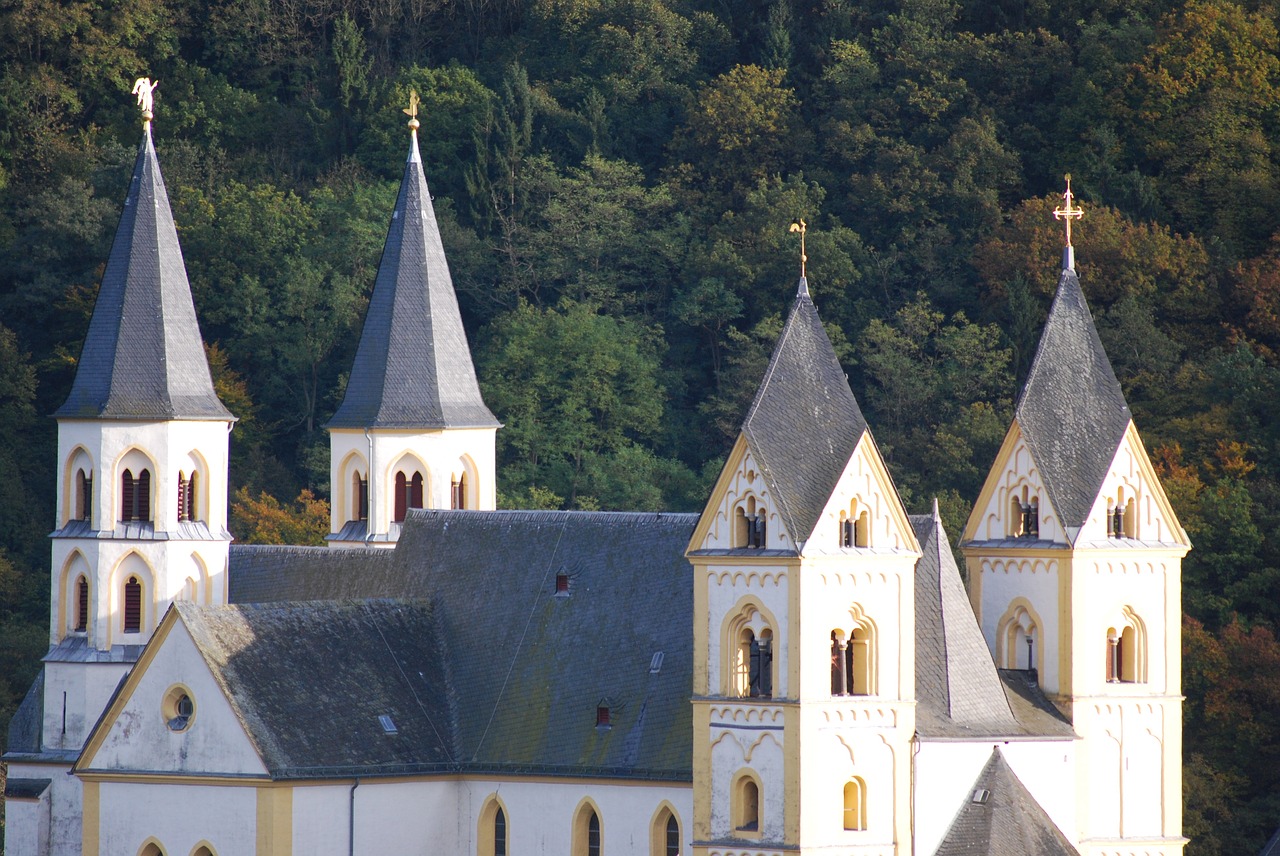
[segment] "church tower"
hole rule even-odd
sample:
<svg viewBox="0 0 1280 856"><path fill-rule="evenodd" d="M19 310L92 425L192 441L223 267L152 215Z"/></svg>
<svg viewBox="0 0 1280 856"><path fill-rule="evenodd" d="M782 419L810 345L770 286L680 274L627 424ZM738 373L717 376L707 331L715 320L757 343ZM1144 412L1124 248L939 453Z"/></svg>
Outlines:
<svg viewBox="0 0 1280 856"><path fill-rule="evenodd" d="M411 146L352 371L342 404L327 425L331 440L331 547L390 546L397 540L401 524L409 508L460 508L489 510L495 508L495 435L499 424L482 400L423 169L417 138L416 94L411 96Z"/></svg>
<svg viewBox="0 0 1280 856"><path fill-rule="evenodd" d="M693 841L695 854L772 853L858 848L858 852L910 854L911 739L914 732L914 564L921 554L917 538L817 313L802 275L793 307L736 442L691 539L687 555L694 568Z"/></svg>
<svg viewBox="0 0 1280 856"><path fill-rule="evenodd" d="M1181 689L1180 682L1181 560L1191 546L1158 480L1100 340L1074 268L1069 220L1080 216L1067 185L1066 205L1054 213L1068 224L1063 269L1033 364L1016 406L1015 417L966 526L962 546L969 572L970 598L998 667L1034 670L1043 689L1071 721L1082 741L1076 779L1078 829L1073 837L1083 854L1181 854Z"/></svg>
<svg viewBox="0 0 1280 856"><path fill-rule="evenodd" d="M215 394L203 347L178 238L151 136L150 81L141 79L144 129L127 194L69 396L58 411L57 526L52 533L50 644L41 675L15 717L23 745L8 745L9 777L52 785L52 817L45 826L53 853L79 852L79 781L53 771L69 767L123 674L132 666L169 604L178 598L205 605L226 603L228 438L234 419ZM10 829L22 830L24 804L15 804L9 815Z"/></svg>

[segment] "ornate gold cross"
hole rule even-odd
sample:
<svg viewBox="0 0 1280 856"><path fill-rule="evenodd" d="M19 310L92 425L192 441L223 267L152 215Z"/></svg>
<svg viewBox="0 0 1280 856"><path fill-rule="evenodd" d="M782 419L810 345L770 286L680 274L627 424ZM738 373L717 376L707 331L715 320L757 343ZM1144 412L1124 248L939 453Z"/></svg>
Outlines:
<svg viewBox="0 0 1280 856"><path fill-rule="evenodd" d="M1073 207L1073 196L1070 186L1071 174L1065 174L1066 190L1063 196L1065 204L1054 209L1054 218L1065 221L1066 247L1072 247L1071 234L1071 220L1076 219L1081 219L1084 211L1078 207Z"/></svg>

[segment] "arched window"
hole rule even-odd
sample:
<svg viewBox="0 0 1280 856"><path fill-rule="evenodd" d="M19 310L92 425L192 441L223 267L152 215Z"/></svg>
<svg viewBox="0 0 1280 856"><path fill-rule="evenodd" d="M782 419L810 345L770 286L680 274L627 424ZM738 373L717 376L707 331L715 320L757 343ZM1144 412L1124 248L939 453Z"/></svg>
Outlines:
<svg viewBox="0 0 1280 856"><path fill-rule="evenodd" d="M761 795L760 784L752 775L745 773L738 778L732 791L733 797L731 811L734 830L739 833L759 833L760 829Z"/></svg>
<svg viewBox="0 0 1280 856"><path fill-rule="evenodd" d="M77 473L75 481L76 492L75 519L83 521L91 521L92 515L92 475L81 468Z"/></svg>
<svg viewBox="0 0 1280 856"><path fill-rule="evenodd" d="M86 632L89 613L89 583L84 575L80 575L76 583L77 609L74 629L78 632Z"/></svg>
<svg viewBox="0 0 1280 856"><path fill-rule="evenodd" d="M847 637L843 630L838 629L831 631L831 695L870 695L875 693L876 664L875 659L875 628L871 621L862 614L861 608L855 605L851 611L853 626Z"/></svg>
<svg viewBox="0 0 1280 856"><path fill-rule="evenodd" d="M589 801L585 801L579 809L575 817L572 835L571 851L574 856L602 856L602 826L598 815L593 805Z"/></svg>
<svg viewBox="0 0 1280 856"><path fill-rule="evenodd" d="M1108 499L1107 522L1107 533L1109 538L1137 538L1137 518L1135 498L1132 494L1126 497L1125 487L1119 487L1115 501Z"/></svg>
<svg viewBox="0 0 1280 856"><path fill-rule="evenodd" d="M196 475L193 471L188 477L180 471L178 475L177 490L177 519L182 522L188 522L196 520L196 497L195 493L197 488Z"/></svg>
<svg viewBox="0 0 1280 856"><path fill-rule="evenodd" d="M1038 497L1030 494L1029 487L1023 486L1021 490L1021 495L1012 497L1009 518L1008 533L1010 537L1035 539L1039 537L1039 504Z"/></svg>
<svg viewBox="0 0 1280 856"><path fill-rule="evenodd" d="M834 630L831 634L831 695L836 696L846 695L848 691L847 683L849 672L847 662L848 648L842 631Z"/></svg>
<svg viewBox="0 0 1280 856"><path fill-rule="evenodd" d="M1026 608L1019 606L1009 618L1004 626L1003 668L1034 670L1036 666L1038 651L1038 627Z"/></svg>
<svg viewBox="0 0 1280 856"><path fill-rule="evenodd" d="M402 522L406 519L408 509L418 509L423 508L424 480L422 473L416 472L411 476L407 475L405 471L401 470L396 475L394 522Z"/></svg>
<svg viewBox="0 0 1280 856"><path fill-rule="evenodd" d="M477 856L506 856L509 852L509 836L507 819L504 808L495 795L489 798L479 816L478 843Z"/></svg>
<svg viewBox="0 0 1280 856"><path fill-rule="evenodd" d="M124 586L123 611L123 633L137 633L141 631L142 611L142 586L137 576L130 576Z"/></svg>
<svg viewBox="0 0 1280 856"><path fill-rule="evenodd" d="M664 802L652 819L650 830L650 845L649 852L650 856L680 856L680 843L681 839L679 823L670 804Z"/></svg>
<svg viewBox="0 0 1280 856"><path fill-rule="evenodd" d="M210 846L202 844L193 850L191 856L216 856L216 855Z"/></svg>
<svg viewBox="0 0 1280 856"><path fill-rule="evenodd" d="M726 620L722 637L723 665L723 691L727 696L742 698L772 698L774 683L774 635L768 620L755 605L749 603L740 607L741 611Z"/></svg>
<svg viewBox="0 0 1280 856"><path fill-rule="evenodd" d="M352 475L352 507L350 519L364 521L368 519L368 481L357 469Z"/></svg>
<svg viewBox="0 0 1280 856"><path fill-rule="evenodd" d="M854 498L851 502L847 513L842 510L840 518L840 537L839 542L841 547L870 547L870 521L869 510L862 506L858 499Z"/></svg>
<svg viewBox="0 0 1280 856"><path fill-rule="evenodd" d="M863 831L867 829L866 784L861 778L855 776L844 786L843 815L843 829L853 831Z"/></svg>
<svg viewBox="0 0 1280 856"><path fill-rule="evenodd" d="M125 469L122 475L121 510L120 518L121 522L139 521L151 521L150 503L151 475L149 469L142 469L135 478L130 469Z"/></svg>
<svg viewBox="0 0 1280 856"><path fill-rule="evenodd" d="M1128 606L1121 611L1124 621L1118 631L1116 626L1109 627L1107 631L1107 647L1106 680L1110 683L1146 682L1146 637L1145 624Z"/></svg>
<svg viewBox="0 0 1280 856"><path fill-rule="evenodd" d="M740 548L762 549L766 547L767 539L767 511L763 503L757 503L755 496L749 496L736 507L734 514L733 547Z"/></svg>
<svg viewBox="0 0 1280 856"><path fill-rule="evenodd" d="M139 856L165 856L165 852L159 844L152 840L143 845L139 852Z"/></svg>
<svg viewBox="0 0 1280 856"><path fill-rule="evenodd" d="M466 476L464 472L451 482L451 509L466 509Z"/></svg>

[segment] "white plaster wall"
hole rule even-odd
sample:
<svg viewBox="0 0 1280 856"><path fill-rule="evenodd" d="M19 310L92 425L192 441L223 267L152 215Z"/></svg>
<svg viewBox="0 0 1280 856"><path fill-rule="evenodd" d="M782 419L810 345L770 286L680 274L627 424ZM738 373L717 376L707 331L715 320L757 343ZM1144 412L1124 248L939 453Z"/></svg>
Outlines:
<svg viewBox="0 0 1280 856"><path fill-rule="evenodd" d="M465 456L474 464L474 470L467 474L475 504L468 507L489 511L496 507L495 428L458 428L423 432L374 430L367 438L363 431L331 430L331 532L337 532L351 517L351 469L343 464L353 453L361 462L358 467L363 471L372 451L371 478L369 482L369 531L374 534L387 534L394 509L394 467L406 453L416 456L427 469L427 483L424 487L424 507L449 509L451 505L451 476L462 471L461 459Z"/></svg>
<svg viewBox="0 0 1280 856"><path fill-rule="evenodd" d="M1170 757L1172 745L1166 746L1167 730L1181 726L1174 707L1178 701L1151 702L1136 700L1093 699L1076 705L1076 729L1085 739L1087 768L1084 772L1085 809L1081 821L1085 838L1155 838L1162 834L1166 801L1180 800L1181 794L1167 794L1164 790L1165 773L1171 765L1180 765L1180 758Z"/></svg>
<svg viewBox="0 0 1280 856"><path fill-rule="evenodd" d="M5 852L11 856L48 856L50 844L50 813L51 793L47 790L38 799L30 800L5 799ZM11 772L10 778L19 778Z"/></svg>
<svg viewBox="0 0 1280 856"><path fill-rule="evenodd" d="M99 787L99 853L103 856L134 856L149 837L153 837L169 856L186 856L202 841L207 841L219 856L256 856L257 791L252 787L217 787L204 785L104 783Z"/></svg>
<svg viewBox="0 0 1280 856"><path fill-rule="evenodd" d="M860 549L840 547L840 530L841 512L848 516L854 507L869 511L870 533L868 548L880 550L912 550L914 535L903 530L897 513L902 510L901 499L891 487L882 481L884 467L869 433L863 435L824 508L812 533L804 533L804 550L807 556L815 551L857 553Z"/></svg>
<svg viewBox="0 0 1280 856"><path fill-rule="evenodd" d="M115 720L109 723L109 730L90 763L94 770L181 772L206 774L265 775L266 770L185 628L179 620L140 678L133 692ZM187 731L175 732L170 730L162 713L163 700L171 686L179 682L186 686L195 706L195 712Z"/></svg>
<svg viewBox="0 0 1280 856"><path fill-rule="evenodd" d="M980 541L1006 539L1011 530L1012 501L1016 497L1021 501L1025 487L1028 501L1033 496L1039 500L1039 539L1066 543L1066 535L1044 487L1041 476L1024 439L1020 435L1014 443L1003 471L995 475L996 487L985 507L974 511L979 521L973 539Z"/></svg>
<svg viewBox="0 0 1280 856"><path fill-rule="evenodd" d="M1102 486L1079 536L1079 541L1102 541L1107 539L1107 501L1115 502L1123 489L1124 498L1137 497L1136 533L1125 533L1147 543L1176 543L1183 537L1180 527L1164 513L1158 500L1163 490L1142 464L1149 461L1135 431L1131 430L1118 448Z"/></svg>
<svg viewBox="0 0 1280 856"><path fill-rule="evenodd" d="M92 525L94 529L111 529L118 518L119 460L131 449L141 449L152 462L153 515L157 531L172 531L177 524L177 473L189 471L188 454L195 451L205 467L200 471L204 484L197 480L200 495L197 504L197 514L216 535L227 526L227 470L230 421L178 421L138 422L98 420L60 420L59 425L58 455L60 473L57 502L60 526L70 516L73 485L68 466L77 448L83 448L95 465Z"/></svg>
<svg viewBox="0 0 1280 856"><path fill-rule="evenodd" d="M1142 551L1090 552L1077 558L1074 577L1077 583L1074 646L1075 661L1087 665L1075 674L1075 693L1082 695L1162 695L1176 688L1178 666L1169 659L1180 656L1179 646L1171 644L1180 636L1180 626L1173 627L1171 636L1168 621L1169 615L1180 616L1180 609L1169 610L1170 604L1177 605L1177 561ZM1138 683L1106 683L1107 632L1110 627L1119 631L1132 622L1135 615L1145 629L1146 679Z"/></svg>
<svg viewBox="0 0 1280 856"><path fill-rule="evenodd" d="M754 771L760 780L760 841L781 841L784 837L785 764L781 709L761 706L759 725L744 705L718 705L712 710L711 727L711 838L716 839L735 837L731 812L731 792L738 773L746 769Z"/></svg>
<svg viewBox="0 0 1280 856"><path fill-rule="evenodd" d="M1035 653L1040 683L1047 693L1057 693L1062 682L1059 670L1060 640L1059 567L1057 559L1042 557L981 557L977 563L980 576L981 630L996 663L1002 668L1003 640L998 640L999 626L1017 597L1029 602L1041 623L1037 641L1041 650Z"/></svg>
<svg viewBox="0 0 1280 856"><path fill-rule="evenodd" d="M962 807L970 799L977 777L991 757L993 746L997 745L1019 779L1068 839L1077 842L1075 793L1076 749L1074 741L975 741L969 742L921 742L915 759L916 853L933 854Z"/></svg>
<svg viewBox="0 0 1280 856"><path fill-rule="evenodd" d="M831 697L831 632L839 630L847 641L857 619L874 625L873 656L875 673L875 697L893 699L914 699L914 565L918 554L903 552L875 554L853 552L841 557L805 558L800 598L802 646L799 695L802 700L825 700Z"/></svg>
<svg viewBox="0 0 1280 856"><path fill-rule="evenodd" d="M895 836L897 756L910 751L910 733L903 733L897 710L888 705L867 701L840 700L803 712L800 744L802 809L799 813L801 842L807 847L891 847ZM855 775L866 784L867 828L862 831L844 830L844 787Z"/></svg>
<svg viewBox="0 0 1280 856"><path fill-rule="evenodd" d="M758 511L763 508L766 514L766 548L771 549L791 549L795 546L793 533L787 532L777 512L776 504L751 450L747 448L740 463L732 475L719 505L712 514L705 541L696 549L729 549L735 547L733 527L738 506L751 498L755 499Z"/></svg>
<svg viewBox="0 0 1280 856"><path fill-rule="evenodd" d="M769 622L774 635L773 657L774 671L773 697L778 698L790 697L788 673L790 629L789 616L788 572L785 566L737 564L728 563L708 566L708 670L710 695L720 695L725 685L725 671L729 653L723 650L722 643L726 621L737 615L743 599L756 598L770 613Z"/></svg>
<svg viewBox="0 0 1280 856"><path fill-rule="evenodd" d="M79 750L130 664L116 663L92 664L51 662L45 664L43 745L46 750ZM66 710L65 731L63 717L64 697Z"/></svg>

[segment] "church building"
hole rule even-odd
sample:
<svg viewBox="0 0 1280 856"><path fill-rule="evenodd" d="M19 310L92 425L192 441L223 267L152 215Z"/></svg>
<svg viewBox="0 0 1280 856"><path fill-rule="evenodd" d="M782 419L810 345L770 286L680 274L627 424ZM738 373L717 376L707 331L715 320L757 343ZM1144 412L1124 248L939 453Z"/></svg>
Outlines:
<svg viewBox="0 0 1280 856"><path fill-rule="evenodd" d="M411 120L408 158L345 398L330 422L332 518L327 547L236 546L227 528L228 437L235 419L215 396L147 113L127 198L69 398L58 411L58 493L51 568L50 651L8 734L5 847L10 856L219 856L402 853L542 856L929 856L1177 856L1184 848L1181 818L1180 561L1191 546L1156 477L1083 297L1068 236L1058 289L1010 428L961 537L967 587L938 514L908 514L821 322L802 270L785 325L729 457L701 514L495 510L495 438L500 422L481 399Z"/></svg>

